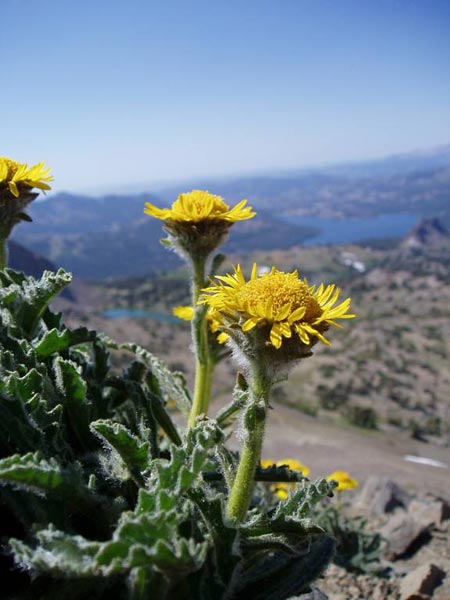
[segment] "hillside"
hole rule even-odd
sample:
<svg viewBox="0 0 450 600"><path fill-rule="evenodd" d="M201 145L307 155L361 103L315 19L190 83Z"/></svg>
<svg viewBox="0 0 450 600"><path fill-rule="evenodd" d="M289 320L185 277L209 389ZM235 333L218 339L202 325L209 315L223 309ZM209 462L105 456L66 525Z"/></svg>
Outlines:
<svg viewBox="0 0 450 600"><path fill-rule="evenodd" d="M240 262L248 273L254 259L261 265L274 264L287 270L299 267L311 282L336 281L352 299L352 305L358 318L332 337L333 345L329 348L317 345L314 360L306 360L296 367L288 381L275 389L275 400L324 419L342 420L367 428L377 427L389 431L402 429L421 439L432 439L450 445L450 375L448 371L450 352L450 236L444 233L439 243L410 248L401 244L391 249L375 249L347 246L304 248L297 247L286 250L257 251L246 256L230 255L228 264ZM162 322L163 315L170 315L172 306L189 303L189 287L185 268L164 275L112 281L95 287L94 302L70 309L69 319L86 322L121 340L133 340L163 355L171 365L183 370L192 382L192 361L189 352L189 328L187 324ZM139 309L151 312L154 319L132 318L104 319L101 312L108 308ZM216 390L217 397L231 393L230 378L234 372L234 366L227 362L218 371Z"/></svg>

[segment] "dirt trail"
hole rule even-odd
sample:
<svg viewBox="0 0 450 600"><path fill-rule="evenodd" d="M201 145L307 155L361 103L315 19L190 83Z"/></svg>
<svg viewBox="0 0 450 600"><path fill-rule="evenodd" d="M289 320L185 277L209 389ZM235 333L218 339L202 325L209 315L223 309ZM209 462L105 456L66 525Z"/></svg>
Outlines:
<svg viewBox="0 0 450 600"><path fill-rule="evenodd" d="M352 427L325 423L292 409L278 405L270 413L263 453L264 458L272 458L276 460L289 457L296 458L311 468L311 478L325 476L338 469L347 471L362 482L371 474L389 477L410 491L423 495L428 491L434 494L450 499L450 449L436 446L411 439L407 434L359 430ZM429 458L446 464L448 468L443 468L404 461L405 454Z"/></svg>

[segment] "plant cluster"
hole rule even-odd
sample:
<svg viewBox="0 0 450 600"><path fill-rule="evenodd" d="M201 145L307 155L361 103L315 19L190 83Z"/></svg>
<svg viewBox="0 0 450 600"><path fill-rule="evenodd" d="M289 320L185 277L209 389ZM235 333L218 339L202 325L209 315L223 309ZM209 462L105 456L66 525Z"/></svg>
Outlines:
<svg viewBox="0 0 450 600"><path fill-rule="evenodd" d="M340 319L351 318L348 299L336 305L340 291L335 285L312 287L295 272L287 274L274 268L268 273L259 273L256 264L248 281L239 268L209 285L225 257L213 254L235 222L255 216L244 200L231 209L220 197L197 190L180 196L170 209L159 209L147 203L146 213L161 219L169 236L166 242L186 259L192 272L192 306L189 311L196 364L195 386L192 399L180 374L170 372L157 357L131 343L120 345L87 328L69 329L47 305L71 280L62 269L36 280L5 268L0 271L0 501L7 526L1 533L6 550L2 560L15 562L5 586L9 585L13 598L57 598L178 599L283 599L302 592L325 568L334 553L335 540L314 520L314 507L340 483L330 478L309 482L296 464L261 466L260 461L272 384L286 376L293 363L310 356L316 342L330 343L324 335ZM214 367L231 350L241 365L233 398L214 420L207 417ZM130 364L119 374L110 367L110 353L117 349L130 351ZM20 201L21 188L11 187L16 172L8 171L0 182L0 188L8 192L7 202ZM238 418L243 447L238 455L227 448L226 441ZM24 180L23 193L48 184L41 169L34 180ZM269 489L285 485L282 501ZM174 419L172 404L179 409Z"/></svg>

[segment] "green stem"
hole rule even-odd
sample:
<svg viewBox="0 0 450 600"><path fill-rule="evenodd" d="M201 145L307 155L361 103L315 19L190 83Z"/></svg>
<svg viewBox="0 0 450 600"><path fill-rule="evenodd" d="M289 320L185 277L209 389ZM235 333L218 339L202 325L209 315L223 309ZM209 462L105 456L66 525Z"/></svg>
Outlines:
<svg viewBox="0 0 450 600"><path fill-rule="evenodd" d="M245 415L244 424L246 431L243 446L237 471L230 494L227 507L227 517L236 524L244 520L252 498L254 486L254 479L256 468L261 457L262 446L271 385L271 381L263 370L254 366L250 387L250 402Z"/></svg>
<svg viewBox="0 0 450 600"><path fill-rule="evenodd" d="M193 260L193 269L194 273L193 282L192 300L195 313L192 322L192 330L196 359L196 368L195 377L194 394L192 406L188 421L188 427L192 428L195 424L197 416L207 413L211 393L212 379L214 368L214 364L210 355L208 340L208 326L206 318L204 314L200 318L200 314L205 312L205 309L196 305L202 288L205 287L205 259Z"/></svg>
<svg viewBox="0 0 450 600"><path fill-rule="evenodd" d="M207 413L211 390L213 370L213 367L209 361L203 363L197 358L196 365L195 382L193 402L188 422L189 429L195 425L196 418L198 415Z"/></svg>
<svg viewBox="0 0 450 600"><path fill-rule="evenodd" d="M7 238L1 238L0 241L0 269L4 269L7 265L8 254L7 243Z"/></svg>

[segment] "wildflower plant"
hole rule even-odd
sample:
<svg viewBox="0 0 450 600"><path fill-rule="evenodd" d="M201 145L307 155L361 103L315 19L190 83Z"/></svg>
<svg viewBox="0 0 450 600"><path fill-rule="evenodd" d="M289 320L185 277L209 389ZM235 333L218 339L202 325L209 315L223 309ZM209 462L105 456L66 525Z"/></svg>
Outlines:
<svg viewBox="0 0 450 600"><path fill-rule="evenodd" d="M169 210L146 205L146 213L164 221L170 244L189 263L192 273L192 305L177 308L174 314L191 321L196 361L195 387L192 399L181 374L172 372L152 353L131 343L119 344L88 328L68 328L48 304L72 280L62 269L36 280L6 268L0 270L0 505L4 515L0 537L8 542L0 560L13 574L1 590L23 599L68 597L74 600L145 600L151 596L163 600L283 600L307 590L332 559L335 539L312 518L324 498L331 496L339 481L323 478L310 483L306 466L288 459L269 465L260 460L272 384L286 376L289 369L298 360L309 357L318 341L328 345L328 329L351 317L349 299L339 302L340 290L334 286L311 286L295 272L287 273L274 269L260 276L256 264L248 281L240 269L211 281L225 257L214 254L234 222L252 218L254 213L244 200L231 209L221 198L199 190L181 195ZM231 350L240 364L232 401L213 419L206 417L214 365ZM0 175L2 199L27 198L33 188L47 189L50 176L41 164L30 170L5 163ZM225 443L238 417L243 446L240 454L230 450ZM125 370L113 369L109 356L116 351L127 352L131 358ZM174 402L189 426L172 419L169 407Z"/></svg>
<svg viewBox="0 0 450 600"><path fill-rule="evenodd" d="M88 328L69 329L47 304L70 283L71 276L63 271L45 273L39 281L4 268L0 273L0 502L3 518L0 524L0 536L7 543L0 555L3 594L24 600L69 597L73 600L145 600L151 596L163 600L238 600L243 597L264 600L288 598L308 588L333 556L334 540L309 518L313 507L332 492L334 484L323 479L311 483L285 465L259 469L255 477L263 482L300 481L287 499L273 506L257 483L254 508L244 524L228 520L225 508L236 467L236 457L225 447L227 423L203 418L185 433L174 423L166 406L174 401L182 414L190 414L190 398L180 374L171 373L157 357L131 343L120 345ZM132 359L122 372L114 372L109 355L118 349L127 352Z"/></svg>
<svg viewBox="0 0 450 600"><path fill-rule="evenodd" d="M51 189L49 183L53 178L50 174L50 169L45 167L44 163L39 163L31 167L24 163L20 163L7 157L0 156L0 269L5 267L7 263L7 250L6 246L7 240L14 226L22 221L32 221L25 211L27 205L37 197L39 193L33 192L34 188L45 191Z"/></svg>
<svg viewBox="0 0 450 600"><path fill-rule="evenodd" d="M262 446L272 384L286 376L289 369L295 362L312 355L312 347L319 341L329 345L329 341L324 335L331 326L342 327L335 319L347 319L356 316L348 312L351 303L349 298L336 305L341 290L332 285L309 286L305 279L300 279L297 271L286 273L273 268L270 272L259 275L257 265L254 263L250 279L246 280L240 266L235 267L234 273L216 277L217 284L204 289L200 301L216 314L220 324L219 328L229 336L229 343L236 357L241 364L248 382L248 397L243 422L245 432L239 465L227 507L228 518L238 522L244 519L252 498L254 473L261 456Z"/></svg>

